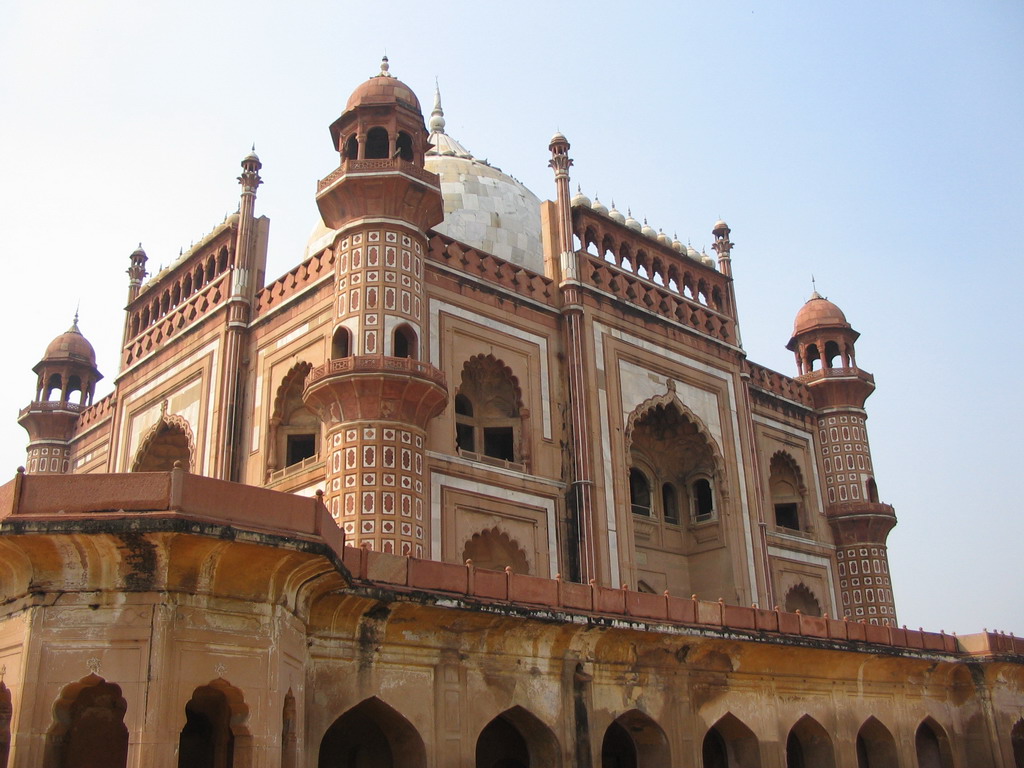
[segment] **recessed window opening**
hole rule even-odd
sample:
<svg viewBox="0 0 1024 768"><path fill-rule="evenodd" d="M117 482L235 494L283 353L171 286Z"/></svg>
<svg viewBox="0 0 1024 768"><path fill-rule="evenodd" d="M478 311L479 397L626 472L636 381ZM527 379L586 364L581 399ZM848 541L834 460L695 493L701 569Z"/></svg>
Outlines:
<svg viewBox="0 0 1024 768"><path fill-rule="evenodd" d="M522 422L520 394L516 381L509 368L491 355L479 355L470 359L463 367L461 384L455 398L456 448L461 451L482 454L487 457L509 462L519 462L524 452L520 447Z"/></svg>
<svg viewBox="0 0 1024 768"><path fill-rule="evenodd" d="M818 370L822 367L820 353L817 346L813 344L807 347L806 352L807 363L806 367L811 372Z"/></svg>
<svg viewBox="0 0 1024 768"><path fill-rule="evenodd" d="M634 514L651 517L651 501L650 484L645 474L640 470L634 467L630 469L629 477L630 485L630 493L631 509Z"/></svg>
<svg viewBox="0 0 1024 768"><path fill-rule="evenodd" d="M412 140L409 134L403 132L399 132L396 142L396 154L402 159L408 162L412 162L414 158Z"/></svg>
<svg viewBox="0 0 1024 768"><path fill-rule="evenodd" d="M484 427L484 452L487 456L513 462L515 458L514 443L514 434L512 426L501 426L497 427Z"/></svg>
<svg viewBox="0 0 1024 768"><path fill-rule="evenodd" d="M389 138L386 129L379 127L374 127L367 133L365 155L365 159L383 159L388 158L389 150Z"/></svg>
<svg viewBox="0 0 1024 768"><path fill-rule="evenodd" d="M782 503L774 505L776 525L780 527L795 530L800 530L798 508L797 503Z"/></svg>
<svg viewBox="0 0 1024 768"><path fill-rule="evenodd" d="M873 478L868 478L867 483L867 493L869 501L873 503L879 503L879 497L876 483Z"/></svg>
<svg viewBox="0 0 1024 768"><path fill-rule="evenodd" d="M677 524L680 522L679 517L677 493L674 485L670 483L664 483L662 486L662 506L665 523Z"/></svg>
<svg viewBox="0 0 1024 768"><path fill-rule="evenodd" d="M316 433L287 434L287 452L286 465L290 466L298 463L317 454L316 445Z"/></svg>
<svg viewBox="0 0 1024 768"><path fill-rule="evenodd" d="M332 348L331 355L332 359L342 359L350 356L350 341L351 337L347 328L343 327L338 327L335 331L332 340Z"/></svg>
<svg viewBox="0 0 1024 768"><path fill-rule="evenodd" d="M838 344L834 341L827 341L825 345L825 356L827 368L831 369L835 367L835 359L841 355Z"/></svg>
<svg viewBox="0 0 1024 768"><path fill-rule="evenodd" d="M706 520L711 518L714 514L712 489L710 483L707 479L701 478L694 482L692 487L693 491L695 518L698 520Z"/></svg>
<svg viewBox="0 0 1024 768"><path fill-rule="evenodd" d="M48 401L58 400L63 396L62 387L62 379L60 374L54 373L49 377L46 388L45 400ZM57 398L53 397L54 392L57 392Z"/></svg>
<svg viewBox="0 0 1024 768"><path fill-rule="evenodd" d="M358 158L358 141L356 135L352 134L345 143L344 154L345 159L354 160Z"/></svg>
<svg viewBox="0 0 1024 768"><path fill-rule="evenodd" d="M416 335L412 328L405 324L397 327L394 332L393 349L393 356L403 358L416 358Z"/></svg>

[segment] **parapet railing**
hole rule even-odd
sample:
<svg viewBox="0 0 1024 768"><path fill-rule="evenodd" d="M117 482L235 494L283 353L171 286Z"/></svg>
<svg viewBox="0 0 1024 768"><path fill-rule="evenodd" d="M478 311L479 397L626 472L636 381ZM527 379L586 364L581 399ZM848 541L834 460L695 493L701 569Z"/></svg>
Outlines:
<svg viewBox="0 0 1024 768"><path fill-rule="evenodd" d="M451 267L466 274L525 297L548 304L554 294L552 279L500 258L477 250L446 237L435 234L428 243L428 256L431 261Z"/></svg>
<svg viewBox="0 0 1024 768"><path fill-rule="evenodd" d="M745 366L750 376L750 383L754 386L809 408L813 408L813 399L803 380L797 380L760 365L746 361Z"/></svg>
<svg viewBox="0 0 1024 768"><path fill-rule="evenodd" d="M436 187L440 183L437 175L423 169L414 164L399 157L389 158L356 160L350 159L344 160L340 166L318 182L317 189L318 193L335 183L342 175L348 174L371 173L383 171L398 171L413 177L423 182Z"/></svg>
<svg viewBox="0 0 1024 768"><path fill-rule="evenodd" d="M446 379L444 373L431 364L410 358L392 357L380 355L366 355L332 359L311 370L305 382L306 387L327 377L347 373L370 372L397 372L411 374L434 382L446 387Z"/></svg>
<svg viewBox="0 0 1024 768"><path fill-rule="evenodd" d="M802 375L798 377L799 381L805 384L809 384L816 381L827 378L859 378L874 384L874 379L873 375L857 368L847 367L841 368L825 368Z"/></svg>
<svg viewBox="0 0 1024 768"><path fill-rule="evenodd" d="M840 619L813 616L751 606L727 605L723 600L713 601L638 592L626 588L607 587L594 583L582 584L516 573L509 568L499 571L477 568L469 561L463 565L413 558L346 546L343 559L354 580L398 591L435 593L449 597L455 595L490 604L505 604L662 624L796 636L811 639L872 644L894 648L960 654L982 655L999 653L1024 655L1024 639L998 633L962 636Z"/></svg>
<svg viewBox="0 0 1024 768"><path fill-rule="evenodd" d="M334 257L333 250L329 248L314 255L258 291L255 298L253 313L254 318L266 314L329 274L333 274L334 266Z"/></svg>

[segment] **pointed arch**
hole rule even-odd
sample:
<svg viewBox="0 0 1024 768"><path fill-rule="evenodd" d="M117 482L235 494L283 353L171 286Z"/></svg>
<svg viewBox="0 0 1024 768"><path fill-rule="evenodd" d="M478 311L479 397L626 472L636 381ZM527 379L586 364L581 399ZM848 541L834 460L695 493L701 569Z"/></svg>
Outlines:
<svg viewBox="0 0 1024 768"><path fill-rule="evenodd" d="M379 766L383 768L426 768L427 763L425 746L416 728L402 714L375 696L364 700L338 717L325 733L321 741L318 760L318 768L349 768L354 765Z"/></svg>
<svg viewBox="0 0 1024 768"><path fill-rule="evenodd" d="M476 567L494 570L503 570L507 567L511 567L514 573L529 574L531 570L527 554L517 541L496 526L493 528L475 533L465 544L462 555L462 561L471 560Z"/></svg>
<svg viewBox="0 0 1024 768"><path fill-rule="evenodd" d="M215 768L233 768L249 764L251 739L246 723L249 711L241 691L221 677L193 690L191 697L184 707L185 722L179 734L178 768L189 768L200 765Z"/></svg>
<svg viewBox="0 0 1024 768"><path fill-rule="evenodd" d="M952 752L947 734L944 728L929 715L919 725L915 734L915 750L919 768L953 768Z"/></svg>
<svg viewBox="0 0 1024 768"><path fill-rule="evenodd" d="M503 712L491 720L481 731L476 744L476 768L559 768L562 764L559 744L552 730L528 710L518 705Z"/></svg>
<svg viewBox="0 0 1024 768"><path fill-rule="evenodd" d="M602 745L601 760L601 768L642 768L671 765L671 755L668 740L663 729L650 717L636 708L617 717L606 730Z"/></svg>
<svg viewBox="0 0 1024 768"><path fill-rule="evenodd" d="M864 723L859 730L856 741L856 747L858 762L858 768L898 768L899 765L895 741L890 731L875 717L871 716Z"/></svg>
<svg viewBox="0 0 1024 768"><path fill-rule="evenodd" d="M726 713L707 732L702 746L703 768L761 768L759 744L755 735L750 728L732 713Z"/></svg>
<svg viewBox="0 0 1024 768"><path fill-rule="evenodd" d="M296 768L297 764L297 709L296 700L290 687L285 695L282 710L281 762L281 768Z"/></svg>
<svg viewBox="0 0 1024 768"><path fill-rule="evenodd" d="M834 750L831 738L823 726L806 713L791 727L786 744L786 768L835 768Z"/></svg>
<svg viewBox="0 0 1024 768"><path fill-rule="evenodd" d="M131 468L131 472L158 471L169 471L174 468L175 462L180 461L184 469L194 471L195 442L191 428L187 420L176 414L163 413L158 421L149 431L139 447Z"/></svg>
<svg viewBox="0 0 1024 768"><path fill-rule="evenodd" d="M778 450L772 456L769 463L769 490L774 512L774 519L776 527L794 530L808 530L809 526L806 520L805 501L807 490L799 465L790 453L784 450Z"/></svg>
<svg viewBox="0 0 1024 768"><path fill-rule="evenodd" d="M118 686L93 673L84 678L65 687L53 706L53 722L47 734L43 762L44 768L123 768L127 765L128 745L128 731L124 721L127 704Z"/></svg>
<svg viewBox="0 0 1024 768"><path fill-rule="evenodd" d="M716 474L723 478L725 473L725 462L718 444L702 420L690 409L680 401L675 391L674 382L670 381L669 390L664 394L651 397L639 404L629 415L626 422L625 437L627 453L631 450L634 432L637 424L642 421L658 408L668 409L673 408L684 418L692 423L697 429L697 433L704 439L711 451L714 462Z"/></svg>

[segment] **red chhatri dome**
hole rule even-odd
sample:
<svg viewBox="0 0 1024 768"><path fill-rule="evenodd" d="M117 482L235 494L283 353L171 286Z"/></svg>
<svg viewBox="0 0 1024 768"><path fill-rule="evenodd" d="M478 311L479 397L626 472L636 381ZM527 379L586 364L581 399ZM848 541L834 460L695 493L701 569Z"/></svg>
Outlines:
<svg viewBox="0 0 1024 768"><path fill-rule="evenodd" d="M73 323L69 330L58 336L49 344L42 360L46 362L70 361L83 363L94 368L96 364L96 358L94 350L91 344L81 333L77 325L77 314Z"/></svg>
<svg viewBox="0 0 1024 768"><path fill-rule="evenodd" d="M373 105L401 104L421 113L422 111L417 97L410 87L388 73L388 61L386 55L382 61L380 73L370 78L355 89L350 96L346 105L346 112L358 106Z"/></svg>
<svg viewBox="0 0 1024 768"><path fill-rule="evenodd" d="M793 337L797 337L804 333L817 328L829 327L851 328L842 310L835 304L823 297L815 291L797 314L794 322Z"/></svg>

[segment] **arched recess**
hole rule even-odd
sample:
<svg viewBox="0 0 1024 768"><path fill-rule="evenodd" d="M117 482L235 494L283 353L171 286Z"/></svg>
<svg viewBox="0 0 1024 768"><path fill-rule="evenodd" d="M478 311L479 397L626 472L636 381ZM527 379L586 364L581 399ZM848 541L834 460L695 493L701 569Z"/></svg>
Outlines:
<svg viewBox="0 0 1024 768"><path fill-rule="evenodd" d="M858 762L858 768L899 768L896 745L893 737L889 730L872 715L865 722L861 727L857 735L856 746Z"/></svg>
<svg viewBox="0 0 1024 768"><path fill-rule="evenodd" d="M915 736L915 749L919 768L953 768L952 752L946 732L934 719L929 716L924 719L918 727Z"/></svg>
<svg viewBox="0 0 1024 768"><path fill-rule="evenodd" d="M471 560L476 567L494 570L503 570L507 567L511 567L514 573L527 574L531 572L528 557L524 549L506 533L496 527L473 534L466 543L462 555L462 561Z"/></svg>
<svg viewBox="0 0 1024 768"><path fill-rule="evenodd" d="M427 768L426 752L422 739L414 726L404 717L376 696L363 701L340 716L326 731L321 741L317 768L402 768Z"/></svg>
<svg viewBox="0 0 1024 768"><path fill-rule="evenodd" d="M649 486L650 517L657 521L676 525L685 514L689 520L701 521L716 517L725 500L725 464L719 447L702 421L688 408L680 402L670 381L668 392L641 403L630 415L626 423L625 447L630 465L631 492L638 477L631 471L638 468ZM634 513L644 514L643 510L630 500Z"/></svg>
<svg viewBox="0 0 1024 768"><path fill-rule="evenodd" d="M758 741L753 732L740 720L728 712L710 728L705 736L702 747L703 768L760 768L761 764Z"/></svg>
<svg viewBox="0 0 1024 768"><path fill-rule="evenodd" d="M461 452L516 463L526 463L528 456L525 420L527 412L523 405L522 394L518 380L509 367L492 355L475 355L463 365L460 385L455 398L456 446Z"/></svg>
<svg viewBox="0 0 1024 768"><path fill-rule="evenodd" d="M611 723L605 733L602 745L601 768L654 768L671 765L671 754L667 738L661 727L651 718L638 710L634 709L621 715Z"/></svg>
<svg viewBox="0 0 1024 768"><path fill-rule="evenodd" d="M65 687L53 707L53 723L47 734L43 763L44 768L123 768L127 765L128 747L128 731L123 719L128 706L121 693L120 687L93 673L81 680Z"/></svg>
<svg viewBox="0 0 1024 768"><path fill-rule="evenodd" d="M415 330L407 323L403 323L395 327L393 334L392 345L392 356L402 358L407 358L418 359L418 342Z"/></svg>
<svg viewBox="0 0 1024 768"><path fill-rule="evenodd" d="M387 130L382 127L374 127L369 130L366 137L364 155L364 159L384 159L388 157L389 153L389 136Z"/></svg>
<svg viewBox="0 0 1024 768"><path fill-rule="evenodd" d="M771 457L770 466L769 487L774 513L774 522L777 527L793 530L809 530L805 507L806 488L799 466L793 457L786 451L778 451Z"/></svg>
<svg viewBox="0 0 1024 768"><path fill-rule="evenodd" d="M784 610L788 612L793 613L798 611L804 615L818 617L823 615L822 607L812 591L805 584L801 583L794 586L787 592L784 602Z"/></svg>
<svg viewBox="0 0 1024 768"><path fill-rule="evenodd" d="M185 723L179 735L178 768L243 768L250 765L251 752L250 735L245 724L249 713L240 690L221 678L202 686L197 687L184 707Z"/></svg>
<svg viewBox="0 0 1024 768"><path fill-rule="evenodd" d="M814 719L808 715L803 715L789 731L786 746L786 768L835 768L834 748L828 732Z"/></svg>
<svg viewBox="0 0 1024 768"><path fill-rule="evenodd" d="M297 764L297 710L296 701L290 687L285 696L282 711L281 761L281 768L296 768Z"/></svg>
<svg viewBox="0 0 1024 768"><path fill-rule="evenodd" d="M182 416L163 413L158 421L149 431L141 444L131 468L131 472L162 471L169 471L174 468L175 462L180 461L183 468L192 471L195 452L194 436L188 423Z"/></svg>
<svg viewBox="0 0 1024 768"><path fill-rule="evenodd" d="M11 742L11 724L13 713L13 709L11 692L3 681L0 681L0 768L7 768L9 758Z"/></svg>
<svg viewBox="0 0 1024 768"><path fill-rule="evenodd" d="M1024 768L1024 718L1017 721L1011 730L1011 741L1015 764L1015 768Z"/></svg>
<svg viewBox="0 0 1024 768"><path fill-rule="evenodd" d="M498 715L486 725L477 738L475 768L558 768L562 765L560 748L552 731L534 715L522 707L516 706Z"/></svg>
<svg viewBox="0 0 1024 768"><path fill-rule="evenodd" d="M302 398L305 381L312 368L310 363L300 361L293 366L284 377L276 393L268 433L267 472L294 465L319 454L320 446L320 422L314 412L307 408Z"/></svg>

